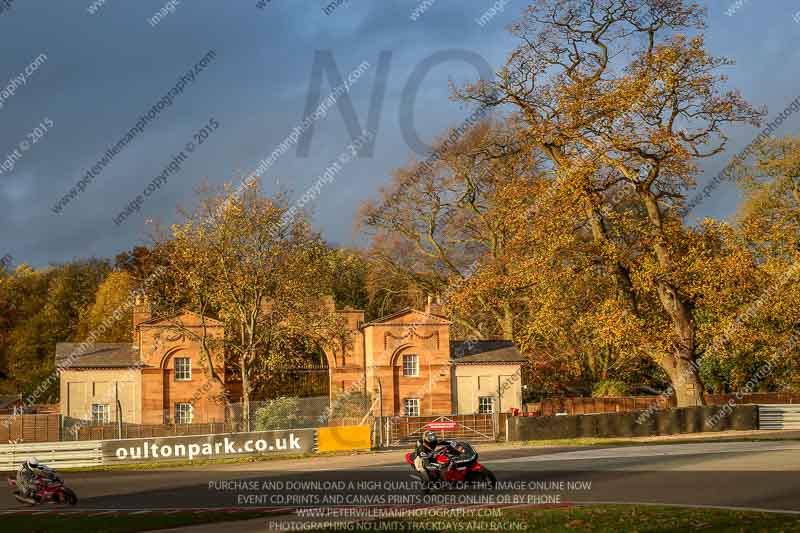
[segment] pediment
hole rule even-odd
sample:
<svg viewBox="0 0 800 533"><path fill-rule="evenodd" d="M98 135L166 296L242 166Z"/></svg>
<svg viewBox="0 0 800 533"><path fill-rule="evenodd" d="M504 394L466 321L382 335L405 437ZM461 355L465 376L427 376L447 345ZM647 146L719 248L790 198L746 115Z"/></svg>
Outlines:
<svg viewBox="0 0 800 533"><path fill-rule="evenodd" d="M200 314L184 309L177 313L171 316L161 317L154 318L143 322L138 325L169 327L178 324L184 327L200 327L203 323L203 318ZM205 325L208 327L222 327L223 323L210 317L205 317Z"/></svg>
<svg viewBox="0 0 800 533"><path fill-rule="evenodd" d="M377 325L389 325L393 326L398 325L451 325L450 321L441 316L430 314L411 308L407 308L397 312L369 322L364 326Z"/></svg>

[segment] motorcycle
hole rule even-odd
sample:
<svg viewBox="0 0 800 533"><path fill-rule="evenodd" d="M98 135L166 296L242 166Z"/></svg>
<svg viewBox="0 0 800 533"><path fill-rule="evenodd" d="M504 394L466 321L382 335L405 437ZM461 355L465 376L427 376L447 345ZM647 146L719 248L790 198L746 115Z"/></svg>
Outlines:
<svg viewBox="0 0 800 533"><path fill-rule="evenodd" d="M414 463L413 452L408 452L405 457L406 462L413 468L415 475L423 485L423 492L428 493L433 487L446 487L450 488L457 487L485 488L492 491L496 483L496 478L490 470L476 461L470 466L451 468L445 468L450 462L450 458L444 454L436 454L426 468L429 479L425 479L416 469Z"/></svg>
<svg viewBox="0 0 800 533"><path fill-rule="evenodd" d="M14 497L23 504L34 505L46 503L65 503L73 506L77 504L78 499L74 491L65 486L63 482L55 472L50 471L36 479L33 494L31 498L25 497L19 492L16 479L13 477L7 477L8 486L12 489Z"/></svg>

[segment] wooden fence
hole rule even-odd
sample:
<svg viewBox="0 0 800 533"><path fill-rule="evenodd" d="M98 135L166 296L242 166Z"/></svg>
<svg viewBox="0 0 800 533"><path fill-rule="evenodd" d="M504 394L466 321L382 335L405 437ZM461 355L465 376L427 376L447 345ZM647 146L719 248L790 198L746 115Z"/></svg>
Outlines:
<svg viewBox="0 0 800 533"><path fill-rule="evenodd" d="M237 424L216 422L188 424L173 424L147 425L122 423L121 438L146 438L199 435L225 433L230 433L238 431ZM79 428L77 432L66 429L63 434L63 440L102 440L117 439L119 430L116 424L106 424L102 425L94 425L76 426Z"/></svg>
<svg viewBox="0 0 800 533"><path fill-rule="evenodd" d="M62 416L57 414L43 415L27 415L0 416L0 444L15 442L28 443L45 442L102 440L117 439L119 430L116 424L92 425L73 425L62 429ZM209 422L211 423L146 425L139 424L123 423L121 438L148 438L228 433L243 431L241 424L229 422ZM331 426L348 426L361 424L363 417L338 417L327 422ZM312 428L319 425L319 420L315 417L306 426Z"/></svg>
<svg viewBox="0 0 800 533"><path fill-rule="evenodd" d="M750 403L751 404L800 404L800 393L757 393L743 394L741 399L737 398L736 394L707 394L703 396L707 405L722 405L726 403L730 400L734 400L738 404Z"/></svg>
<svg viewBox="0 0 800 533"><path fill-rule="evenodd" d="M561 413L571 415L595 413L606 413L645 410L649 409L651 405L655 405L657 409L664 409L676 407L676 399L673 395L668 397L662 396L639 396L594 398L580 397L549 398L537 403L525 404L525 412L536 415L547 416ZM707 394L703 395L706 405L722 405L733 399L738 404L800 404L800 394L794 393L759 393L743 394L739 397L735 394Z"/></svg>
<svg viewBox="0 0 800 533"><path fill-rule="evenodd" d="M246 430L239 422L208 422L210 423L146 425L122 423L122 438L146 438L200 435L238 432ZM105 425L88 425L80 427L77 434L66 429L63 433L63 440L106 440L119 438L117 424L107 424ZM362 418L348 417L350 418L336 418L329 421L327 425L332 426L349 426L361 424ZM310 417L306 424L296 424L292 427L315 428L320 425L317 417Z"/></svg>
<svg viewBox="0 0 800 533"><path fill-rule="evenodd" d="M60 440L61 416L57 414L23 414L21 415L15 415L0 416L0 443L17 442L51 442Z"/></svg>

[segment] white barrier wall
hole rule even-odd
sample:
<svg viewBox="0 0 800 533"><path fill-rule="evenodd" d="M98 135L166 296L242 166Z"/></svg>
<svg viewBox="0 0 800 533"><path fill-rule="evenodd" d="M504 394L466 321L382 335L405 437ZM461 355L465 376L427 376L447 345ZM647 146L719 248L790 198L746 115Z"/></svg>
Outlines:
<svg viewBox="0 0 800 533"><path fill-rule="evenodd" d="M759 429L774 430L793 430L800 429L800 405L796 404L775 404L771 405L758 405L758 415Z"/></svg>
<svg viewBox="0 0 800 533"><path fill-rule="evenodd" d="M65 468L95 466L103 465L101 441L74 441L66 442L28 443L0 445L0 471L14 471L29 457L34 456L42 463L54 468Z"/></svg>
<svg viewBox="0 0 800 533"><path fill-rule="evenodd" d="M27 443L0 445L0 471L14 471L29 457L34 456L42 463L54 468L72 468L131 463L141 463L171 461L198 461L214 458L287 453L313 453L317 446L315 428L245 433L211 434L207 435L92 441L78 441L43 443Z"/></svg>

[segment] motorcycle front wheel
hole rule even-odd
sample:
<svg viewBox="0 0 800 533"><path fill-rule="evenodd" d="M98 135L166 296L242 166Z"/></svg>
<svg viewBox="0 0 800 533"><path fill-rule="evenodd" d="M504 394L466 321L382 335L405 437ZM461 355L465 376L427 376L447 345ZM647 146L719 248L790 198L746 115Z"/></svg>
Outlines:
<svg viewBox="0 0 800 533"><path fill-rule="evenodd" d="M494 490L496 485L496 479L493 473L489 470L484 468L483 472L484 476L484 480L487 484L489 490Z"/></svg>
<svg viewBox="0 0 800 533"><path fill-rule="evenodd" d="M466 477L465 481L472 486L473 489L481 489L494 490L496 481L496 479L492 472L486 469L476 472L470 472Z"/></svg>

